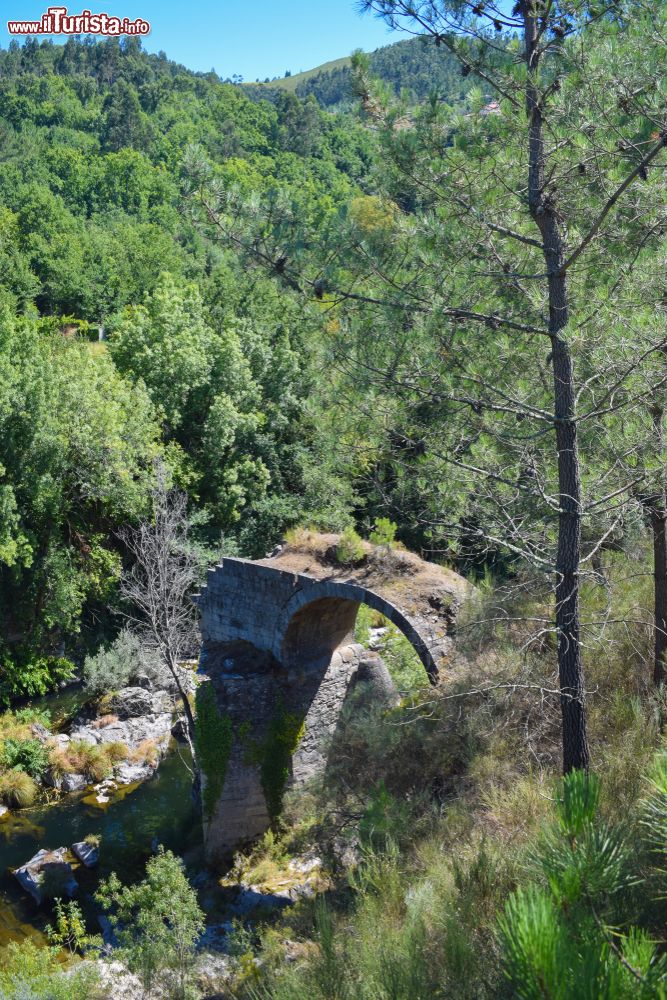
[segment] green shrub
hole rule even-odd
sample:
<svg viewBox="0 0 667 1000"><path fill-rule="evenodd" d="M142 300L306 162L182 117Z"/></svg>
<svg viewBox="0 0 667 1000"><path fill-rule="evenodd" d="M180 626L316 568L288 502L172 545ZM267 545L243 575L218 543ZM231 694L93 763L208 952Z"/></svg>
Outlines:
<svg viewBox="0 0 667 1000"><path fill-rule="evenodd" d="M25 707L14 710L13 715L19 723L26 724L39 724L49 729L51 722L51 714L50 710L45 708L41 709L30 706Z"/></svg>
<svg viewBox="0 0 667 1000"><path fill-rule="evenodd" d="M20 697L40 697L53 690L61 684L72 680L77 672L73 663L64 657L42 657L24 662L19 662L5 654L0 665L0 704L9 705L14 700Z"/></svg>
<svg viewBox="0 0 667 1000"><path fill-rule="evenodd" d="M363 560L365 556L365 551L362 539L358 534L353 527L349 527L344 530L336 547L335 557L338 562L343 565L352 565Z"/></svg>
<svg viewBox="0 0 667 1000"><path fill-rule="evenodd" d="M35 738L22 740L9 738L2 743L0 750L0 761L5 767L22 771L34 778L39 778L47 771L49 764L49 750L41 741Z"/></svg>
<svg viewBox="0 0 667 1000"><path fill-rule="evenodd" d="M29 938L24 938L20 944L12 943L3 951L3 961L0 967L0 997L4 1000L94 1000L99 995L97 989L99 976L95 969L87 965L65 971L59 961L60 952L58 948L37 947Z"/></svg>
<svg viewBox="0 0 667 1000"><path fill-rule="evenodd" d="M382 545L390 547L393 545L398 525L387 518L377 518L374 528L370 535L370 541L374 544L379 546Z"/></svg>
<svg viewBox="0 0 667 1000"><path fill-rule="evenodd" d="M653 861L658 873L663 877L667 876L667 749L663 749L656 757L654 766L649 776L651 791L643 805L643 813L642 820L651 852Z"/></svg>
<svg viewBox="0 0 667 1000"><path fill-rule="evenodd" d="M10 770L0 775L0 798L6 805L18 808L24 808L33 804L37 796L38 790L36 783L26 772L18 770Z"/></svg>
<svg viewBox="0 0 667 1000"><path fill-rule="evenodd" d="M158 658L143 647L138 637L128 629L123 629L109 647L100 649L95 655L86 657L83 668L84 683L87 689L97 695L119 690L126 686L140 673L146 674L156 683L163 673Z"/></svg>
<svg viewBox="0 0 667 1000"><path fill-rule="evenodd" d="M80 906L74 901L63 903L62 899L56 898L54 902L55 908L55 925L48 924L46 931L49 941L55 946L68 949L70 954L83 953L94 946L103 944L100 936L88 934Z"/></svg>
<svg viewBox="0 0 667 1000"><path fill-rule="evenodd" d="M147 862L145 880L131 886L122 886L114 873L103 885L95 898L111 912L109 918L119 940L121 957L138 976L147 991L159 983L161 996L166 994L171 1000L185 1000L191 993L191 976L197 941L204 928L204 916L198 904L195 890L189 885L181 860L160 848L159 853Z"/></svg>
<svg viewBox="0 0 667 1000"><path fill-rule="evenodd" d="M576 996L620 998L632 996L663 997L667 986L667 956L658 957L654 943L645 931L632 927L620 934L618 927L623 908L614 902L638 880L636 851L621 828L608 826L598 816L599 782L596 777L577 770L566 776L556 800L556 819L540 839L532 855L533 867L539 880L517 890L508 900L498 925L504 965L513 996L527 1000Z"/></svg>

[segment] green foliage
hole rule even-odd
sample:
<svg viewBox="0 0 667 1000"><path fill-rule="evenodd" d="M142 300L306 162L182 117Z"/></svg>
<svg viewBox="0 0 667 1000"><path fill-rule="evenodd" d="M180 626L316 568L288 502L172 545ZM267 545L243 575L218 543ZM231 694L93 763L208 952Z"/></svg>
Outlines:
<svg viewBox="0 0 667 1000"><path fill-rule="evenodd" d="M213 687L209 681L198 686L196 694L196 750L199 766L205 779L203 794L203 811L206 818L211 819L223 788L233 741L233 730L230 718L219 713Z"/></svg>
<svg viewBox="0 0 667 1000"><path fill-rule="evenodd" d="M0 704L9 705L13 699L20 697L40 697L53 690L61 684L72 680L76 672L74 664L68 658L47 656L32 658L27 661L12 659L9 653L5 652L0 665Z"/></svg>
<svg viewBox="0 0 667 1000"><path fill-rule="evenodd" d="M48 728L51 722L51 711L47 708L38 708L29 706L17 709L12 713L17 722L21 724L32 724L36 723Z"/></svg>
<svg viewBox="0 0 667 1000"><path fill-rule="evenodd" d="M355 640L365 646L370 641L370 628L383 629L376 637L374 647L378 650L398 690L404 693L416 691L429 683L424 667L413 646L401 631L383 615L362 604L360 607L355 625Z"/></svg>
<svg viewBox="0 0 667 1000"><path fill-rule="evenodd" d="M396 837L402 833L408 821L409 809L405 803L388 791L382 780L369 794L367 803L359 823L359 837L362 847L383 851L389 850L396 842Z"/></svg>
<svg viewBox="0 0 667 1000"><path fill-rule="evenodd" d="M115 529L121 521L139 516L147 500L153 473L157 429L145 390L129 386L114 369L107 354L92 355L87 344L48 335L30 320L14 320L6 313L0 316L0 459L4 473L0 496L0 622L3 639L0 696L6 701L20 694L38 695L73 675L71 663L47 654L57 641L74 640L88 608L111 599L121 566Z"/></svg>
<svg viewBox="0 0 667 1000"><path fill-rule="evenodd" d="M387 518L378 518L370 535L370 540L373 544L391 547L395 540L398 525Z"/></svg>
<svg viewBox="0 0 667 1000"><path fill-rule="evenodd" d="M365 556L365 552L363 541L353 527L349 526L343 532L336 547L336 560L343 565L352 565L362 561Z"/></svg>
<svg viewBox="0 0 667 1000"><path fill-rule="evenodd" d="M59 897L54 900L55 914L55 924L47 925L47 935L50 942L58 948L66 948L71 954L87 952L91 947L102 945L101 936L88 934L80 906L74 900L64 903Z"/></svg>
<svg viewBox="0 0 667 1000"><path fill-rule="evenodd" d="M22 771L34 778L40 778L48 768L49 758L49 750L43 742L35 738L22 740L8 738L0 746L0 763L6 767Z"/></svg>
<svg viewBox="0 0 667 1000"><path fill-rule="evenodd" d="M667 982L667 960L658 957L649 935L637 927L615 937L617 932L604 921L614 913L612 899L638 879L633 870L634 853L622 828L611 828L598 817L599 781L580 770L566 776L556 803L556 822L545 832L532 859L546 884L532 883L510 896L499 924L505 967L514 995L529 1000L546 997L593 996L617 997L662 995Z"/></svg>
<svg viewBox="0 0 667 1000"><path fill-rule="evenodd" d="M261 745L257 750L261 783L270 819L273 824L277 822L282 810L284 793L291 771L291 762L305 731L305 720L303 716L286 711L283 705L279 705L269 723L266 735Z"/></svg>
<svg viewBox="0 0 667 1000"><path fill-rule="evenodd" d="M366 57L369 70L393 89L395 95L406 94L411 101L424 101L436 91L445 102L454 103L460 101L474 82L474 77L462 78L458 63L454 56L440 48L426 34L418 38L401 41L377 49ZM291 75L286 78L267 80L259 87L253 83L245 85L251 92L256 89L260 95L275 96L284 91L294 93L302 99L313 95L324 108L342 108L351 105L355 96L351 59L346 56L305 72Z"/></svg>
<svg viewBox="0 0 667 1000"><path fill-rule="evenodd" d="M97 695L117 691L126 686L141 672L146 674L153 682L160 676L160 666L155 657L150 655L143 647L138 637L128 629L123 629L108 647L102 647L94 654L86 657L83 668L83 677L86 688Z"/></svg>
<svg viewBox="0 0 667 1000"><path fill-rule="evenodd" d="M0 995L3 1000L97 1000L99 976L93 968L86 966L64 970L59 961L60 949L39 947L29 938L19 944L11 943L5 951L0 969Z"/></svg>
<svg viewBox="0 0 667 1000"><path fill-rule="evenodd" d="M644 814L641 821L645 827L648 840L654 856L654 863L663 879L667 882L667 751L664 747L656 756L653 768L649 776L651 790L644 804ZM667 895L667 884L664 889Z"/></svg>
<svg viewBox="0 0 667 1000"><path fill-rule="evenodd" d="M204 920L195 892L188 883L182 862L171 853L161 848L158 854L147 862L145 879L131 886L123 886L114 873L102 886L97 895L98 901L110 911L110 919L120 942L122 956L147 990L159 982L171 1000L186 1000L191 994L191 974L197 941L204 928Z"/></svg>

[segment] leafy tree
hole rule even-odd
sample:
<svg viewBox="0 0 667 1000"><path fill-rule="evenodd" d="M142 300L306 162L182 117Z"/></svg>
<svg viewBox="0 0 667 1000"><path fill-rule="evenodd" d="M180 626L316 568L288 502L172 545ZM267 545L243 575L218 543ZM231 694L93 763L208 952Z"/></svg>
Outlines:
<svg viewBox="0 0 667 1000"><path fill-rule="evenodd" d="M158 982L164 983L172 1000L186 1000L197 941L204 928L203 914L197 902L196 894L187 881L182 862L171 853L161 848L158 854L147 862L145 880L131 886L123 886L114 873L102 886L96 898L110 911L110 919L118 937L123 954L130 968L138 975L147 990Z"/></svg>
<svg viewBox="0 0 667 1000"><path fill-rule="evenodd" d="M119 80L114 84L106 98L103 106L104 122L102 133L102 140L106 149L117 152L125 147L140 149L147 145L148 129L141 108L136 90L126 80Z"/></svg>
<svg viewBox="0 0 667 1000"><path fill-rule="evenodd" d="M40 654L52 655L79 633L88 608L109 601L120 572L120 553L113 529L124 520L135 520L146 509L153 473L151 464L158 451L157 428L149 399L141 387L133 388L115 371L106 353L92 354L87 344L65 340L58 332L41 329L31 320L14 320L6 309L0 322L0 465L3 475L0 487L0 618L2 626L4 670L39 659ZM31 673L28 669L23 676L29 686Z"/></svg>

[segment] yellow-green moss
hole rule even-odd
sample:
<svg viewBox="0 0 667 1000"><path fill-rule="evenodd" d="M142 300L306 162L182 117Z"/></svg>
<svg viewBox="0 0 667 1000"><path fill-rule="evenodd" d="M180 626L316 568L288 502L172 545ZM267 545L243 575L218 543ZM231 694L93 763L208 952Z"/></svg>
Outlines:
<svg viewBox="0 0 667 1000"><path fill-rule="evenodd" d="M199 766L205 778L202 803L204 815L209 821L212 817L215 807L223 788L233 741L233 731L230 717L219 713L213 688L209 682L198 686L196 698L196 749Z"/></svg>
<svg viewBox="0 0 667 1000"><path fill-rule="evenodd" d="M242 723L237 732L238 738L245 747L245 762L257 766L260 772L260 780L271 823L275 824L281 812L284 793L290 773L291 760L303 736L305 729L305 721L304 716L286 711L281 702L269 722L266 735L261 742L250 740L250 723Z"/></svg>
<svg viewBox="0 0 667 1000"><path fill-rule="evenodd" d="M305 720L303 716L285 711L284 707L280 706L270 722L262 748L260 764L260 778L271 823L275 823L281 813L284 793L290 773L291 760L303 736L305 729Z"/></svg>

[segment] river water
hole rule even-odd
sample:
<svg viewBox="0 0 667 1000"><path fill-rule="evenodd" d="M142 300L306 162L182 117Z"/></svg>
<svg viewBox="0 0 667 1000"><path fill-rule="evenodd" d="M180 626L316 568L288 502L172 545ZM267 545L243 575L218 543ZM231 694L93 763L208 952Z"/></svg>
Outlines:
<svg viewBox="0 0 667 1000"><path fill-rule="evenodd" d="M167 755L153 778L139 785L124 786L104 807L97 804L94 795L85 792L61 797L51 804L41 803L32 808L13 812L0 820L0 949L12 941L22 941L29 937L44 942L44 928L52 917L49 906L39 906L22 890L9 870L25 863L41 848L69 847L90 833L101 837L100 864L90 872L80 866L75 873L80 886L77 898L83 909L91 932L99 930L96 919L99 909L92 897L100 880L115 871L124 883L143 877L146 862L159 844L179 854L196 849L201 843L201 824L191 798L191 778L187 751L179 746ZM54 721L71 710L72 695L62 698L50 699L48 705Z"/></svg>

